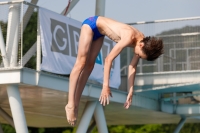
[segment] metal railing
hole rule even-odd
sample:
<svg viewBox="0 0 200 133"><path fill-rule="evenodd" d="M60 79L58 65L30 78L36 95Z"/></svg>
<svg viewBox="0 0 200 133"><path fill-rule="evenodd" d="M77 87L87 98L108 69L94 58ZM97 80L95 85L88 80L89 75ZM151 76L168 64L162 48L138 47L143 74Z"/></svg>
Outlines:
<svg viewBox="0 0 200 133"><path fill-rule="evenodd" d="M37 6L34 5L25 1L10 1L8 2L0 2L0 42L1 56L0 58L1 62L0 69L10 69L21 68L27 65L27 67L36 68L36 60L35 56L36 50L37 26ZM36 4L38 0L32 0L31 2Z"/></svg>
<svg viewBox="0 0 200 133"><path fill-rule="evenodd" d="M200 17L191 17L189 18L172 19L164 20L159 20L147 22L143 22L129 23L132 27L133 26L142 32L143 32L145 36L154 36L163 40L164 46L164 54L159 58L155 61L151 62L150 61L140 60L138 64L137 73L149 73L156 72L175 71L196 70L200 69L199 53L200 51L199 46L200 48ZM129 63L133 55L128 49L130 49L131 48L126 48L121 55L121 60L123 60L123 62L121 62L121 73L122 75L126 75L128 71L124 69Z"/></svg>

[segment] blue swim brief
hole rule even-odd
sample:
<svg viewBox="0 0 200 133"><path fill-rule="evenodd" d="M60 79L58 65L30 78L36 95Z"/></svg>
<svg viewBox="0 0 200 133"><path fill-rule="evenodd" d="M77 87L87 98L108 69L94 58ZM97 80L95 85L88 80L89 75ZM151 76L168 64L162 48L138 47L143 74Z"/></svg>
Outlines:
<svg viewBox="0 0 200 133"><path fill-rule="evenodd" d="M94 34L93 37L93 41L103 36L105 36L101 34L98 29L96 25L96 21L98 17L99 16L93 16L95 17L90 17L83 21L82 25L85 24L89 25L91 28Z"/></svg>

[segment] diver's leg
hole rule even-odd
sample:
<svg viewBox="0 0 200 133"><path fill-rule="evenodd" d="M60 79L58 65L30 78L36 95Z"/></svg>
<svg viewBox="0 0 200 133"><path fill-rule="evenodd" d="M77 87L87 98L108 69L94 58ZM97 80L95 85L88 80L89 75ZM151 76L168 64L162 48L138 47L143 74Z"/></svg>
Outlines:
<svg viewBox="0 0 200 133"><path fill-rule="evenodd" d="M91 44L93 36L93 32L89 26L89 25L84 24L81 28L81 31L79 41L78 52L76 62L70 74L69 85L68 102L68 103L65 107L67 118L68 121L70 125L74 125L76 121L77 118L76 117L77 108L75 105L76 101L75 98L75 94L77 90L78 92L80 91L76 89L78 89L77 86L81 72L85 66L87 58L89 54Z"/></svg>
<svg viewBox="0 0 200 133"><path fill-rule="evenodd" d="M76 107L78 107L80 100L81 95L84 88L88 79L88 78L90 75L93 69L95 62L97 56L100 51L100 50L102 46L104 37L101 37L96 40L92 42L90 50L89 55L84 68L79 77L79 82L78 82L76 91L75 96L75 103Z"/></svg>

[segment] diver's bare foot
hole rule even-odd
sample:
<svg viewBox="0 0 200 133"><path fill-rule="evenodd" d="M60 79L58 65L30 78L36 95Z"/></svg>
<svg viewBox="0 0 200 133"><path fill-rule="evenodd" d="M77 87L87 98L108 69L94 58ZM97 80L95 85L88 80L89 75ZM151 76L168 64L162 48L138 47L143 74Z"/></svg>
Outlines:
<svg viewBox="0 0 200 133"><path fill-rule="evenodd" d="M67 119L68 123L72 126L75 126L77 119L77 108L75 107L71 107L67 105L65 107Z"/></svg>

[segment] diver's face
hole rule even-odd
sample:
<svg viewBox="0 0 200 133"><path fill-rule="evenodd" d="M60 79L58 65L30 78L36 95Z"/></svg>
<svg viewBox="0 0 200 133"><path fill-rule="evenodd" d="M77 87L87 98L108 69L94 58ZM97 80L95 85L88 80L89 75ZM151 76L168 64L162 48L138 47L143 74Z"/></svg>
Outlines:
<svg viewBox="0 0 200 133"><path fill-rule="evenodd" d="M146 59L147 58L146 54L143 53L142 48L144 45L144 43L139 43L137 44L136 45L134 51L136 56L140 57L138 58Z"/></svg>

